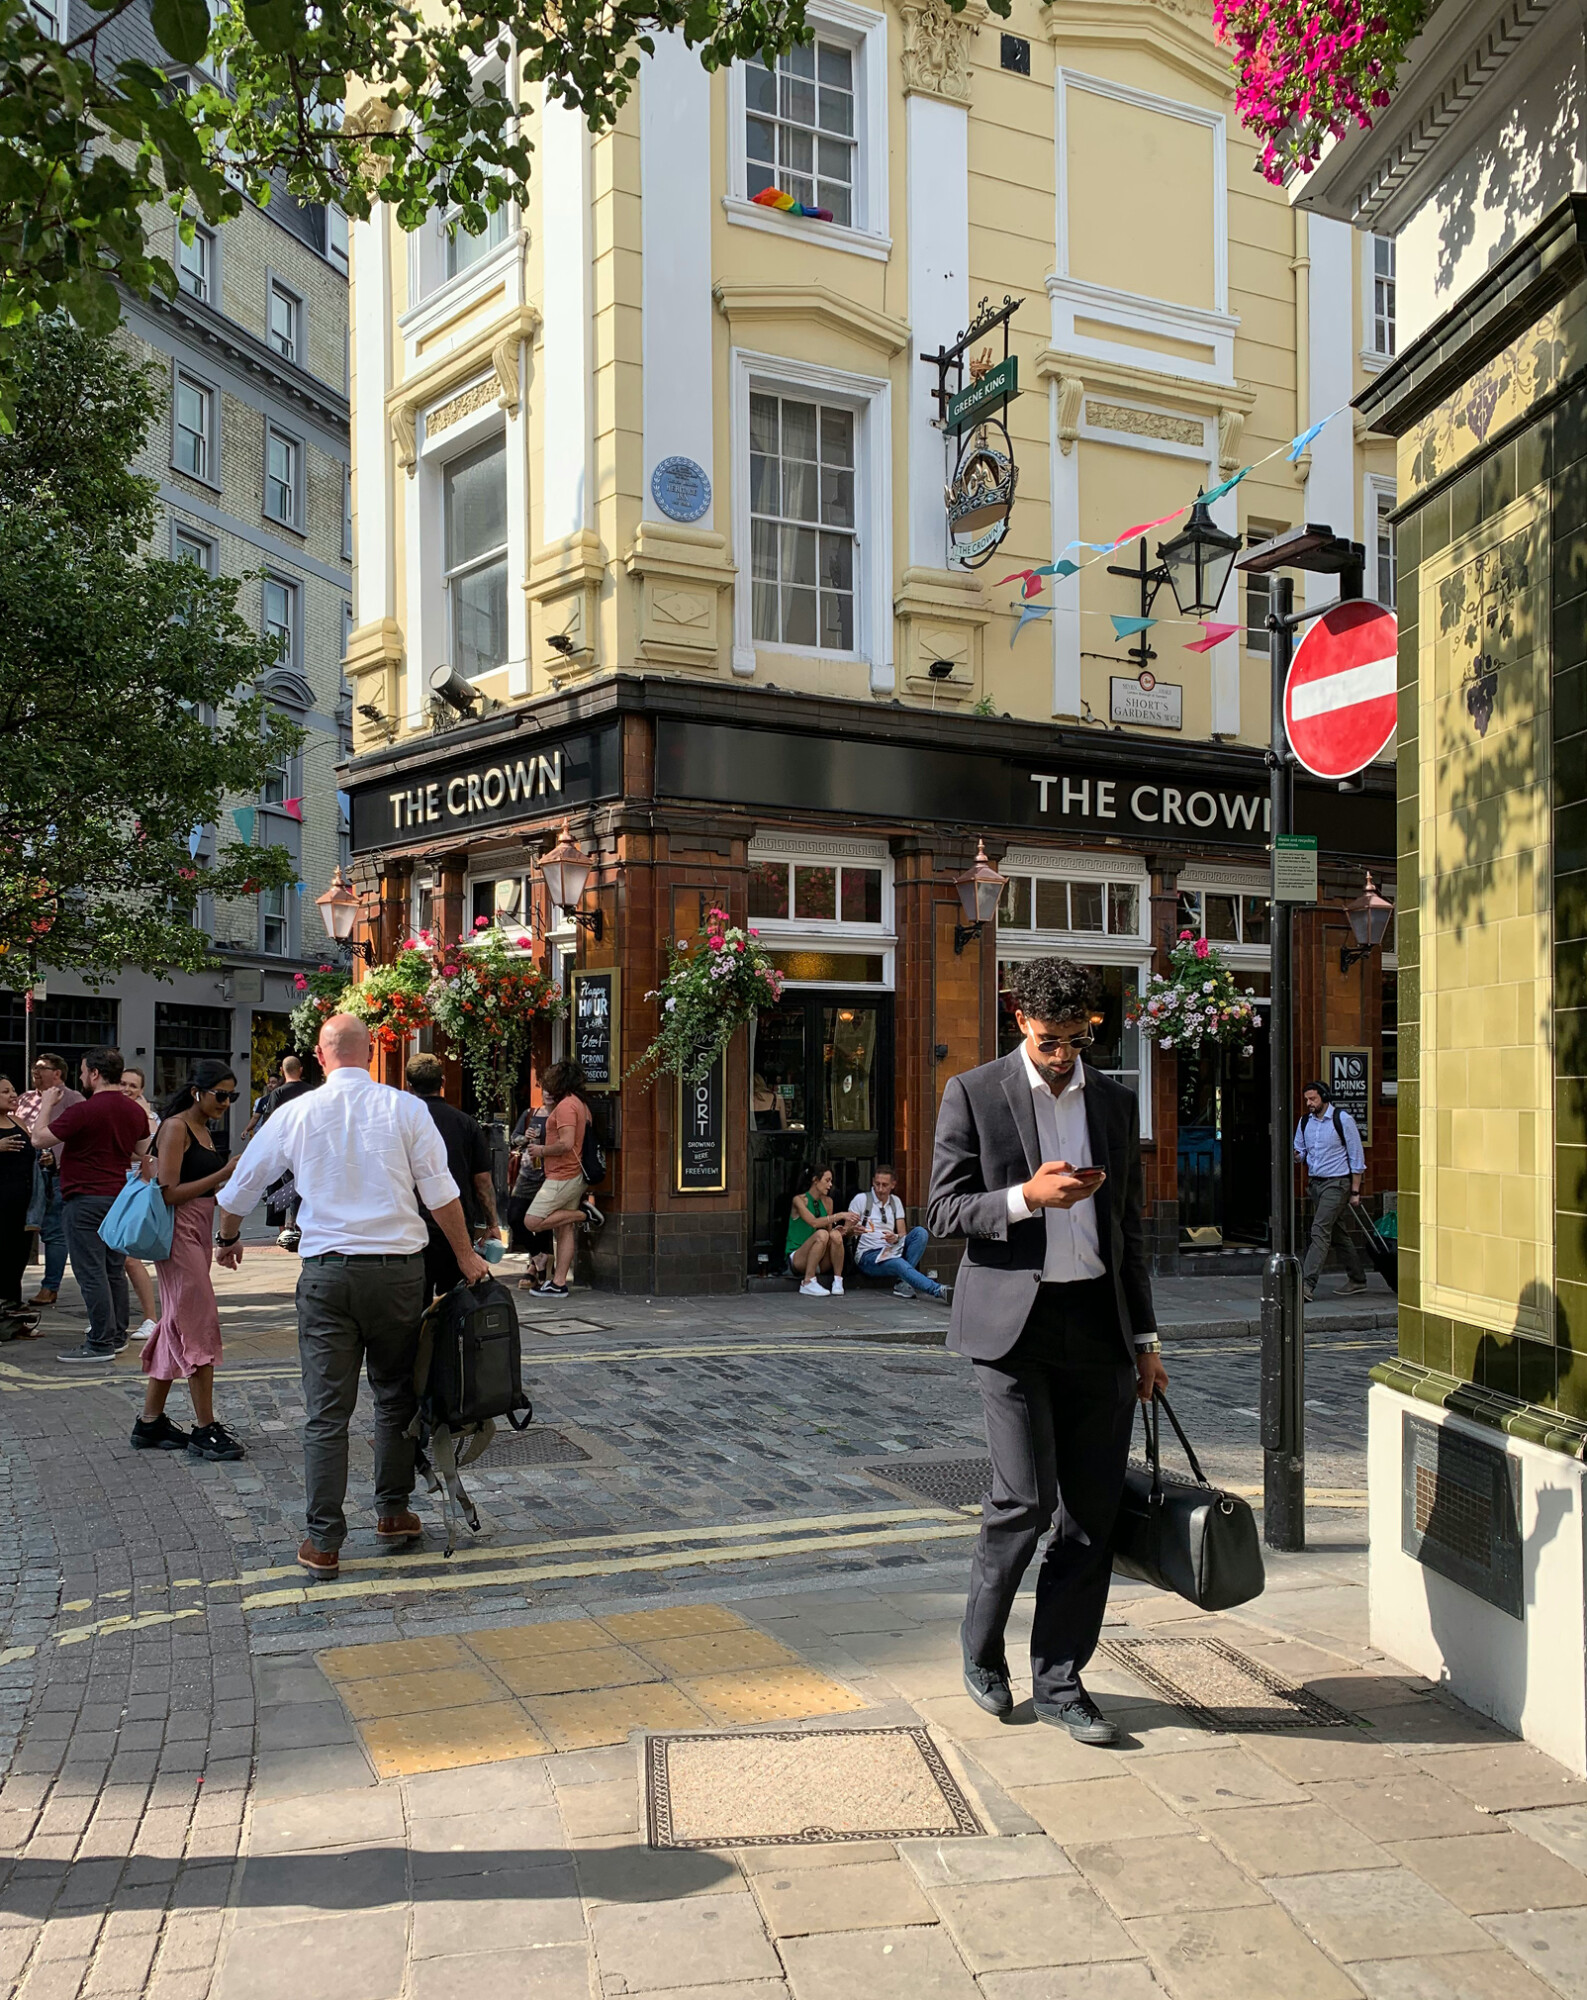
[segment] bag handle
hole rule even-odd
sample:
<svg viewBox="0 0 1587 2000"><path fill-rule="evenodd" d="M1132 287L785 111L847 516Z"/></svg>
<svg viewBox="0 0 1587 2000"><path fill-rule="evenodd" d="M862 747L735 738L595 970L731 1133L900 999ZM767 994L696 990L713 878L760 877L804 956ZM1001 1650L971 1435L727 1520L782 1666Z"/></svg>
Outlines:
<svg viewBox="0 0 1587 2000"><path fill-rule="evenodd" d="M1193 1476L1197 1483L1203 1486L1209 1485L1186 1433L1179 1421L1165 1393L1160 1388L1154 1391L1153 1403L1155 1420L1155 1406L1160 1403L1169 1418L1170 1423L1187 1459Z"/></svg>

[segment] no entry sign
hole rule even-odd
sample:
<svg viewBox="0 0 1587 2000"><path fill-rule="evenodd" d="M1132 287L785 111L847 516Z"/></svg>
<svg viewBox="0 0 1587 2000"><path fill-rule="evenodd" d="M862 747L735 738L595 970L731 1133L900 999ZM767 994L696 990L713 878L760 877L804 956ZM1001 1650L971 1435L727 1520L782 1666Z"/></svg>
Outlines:
<svg viewBox="0 0 1587 2000"><path fill-rule="evenodd" d="M1341 779L1354 775L1381 754L1393 736L1396 721L1397 623L1392 614L1373 602L1354 600L1333 607L1315 621L1295 652L1286 681L1284 711L1289 743L1301 764L1319 778Z"/></svg>

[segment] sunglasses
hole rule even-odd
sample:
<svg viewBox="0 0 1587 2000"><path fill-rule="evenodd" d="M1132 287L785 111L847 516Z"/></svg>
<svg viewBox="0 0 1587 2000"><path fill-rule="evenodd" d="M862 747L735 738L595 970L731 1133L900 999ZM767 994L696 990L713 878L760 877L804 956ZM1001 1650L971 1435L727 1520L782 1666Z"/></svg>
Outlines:
<svg viewBox="0 0 1587 2000"><path fill-rule="evenodd" d="M209 1094L213 1095L217 1102L224 1103L230 1103L236 1101L240 1095L240 1091L234 1090L229 1091L223 1090L216 1090Z"/></svg>
<svg viewBox="0 0 1587 2000"><path fill-rule="evenodd" d="M1078 1052L1092 1046L1095 1041L1095 1035L1089 1032L1081 1036L1068 1038L1055 1037L1038 1040L1033 1044L1037 1052L1043 1055L1050 1055L1066 1049Z"/></svg>

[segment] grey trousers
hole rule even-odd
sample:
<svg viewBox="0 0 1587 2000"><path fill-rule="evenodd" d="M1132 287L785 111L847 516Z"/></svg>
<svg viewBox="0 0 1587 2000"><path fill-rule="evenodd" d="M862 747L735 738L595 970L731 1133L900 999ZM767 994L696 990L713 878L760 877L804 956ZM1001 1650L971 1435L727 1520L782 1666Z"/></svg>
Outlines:
<svg viewBox="0 0 1587 2000"><path fill-rule="evenodd" d="M345 1538L349 1423L357 1402L360 1366L365 1368L375 1402L374 1483L378 1513L389 1516L405 1511L414 1485L415 1440L404 1434L418 1406L413 1380L420 1321L426 1303L423 1251L402 1257L361 1257L346 1261L305 1260L296 1289L300 1356L306 1408L305 1437L306 1520L309 1538L320 1551L335 1552Z"/></svg>
<svg viewBox="0 0 1587 2000"><path fill-rule="evenodd" d="M1364 1282L1365 1276L1357 1243L1345 1213L1350 1201L1351 1181L1348 1176L1314 1181L1310 1185L1314 1206L1310 1241L1304 1264L1304 1283L1308 1288L1315 1285L1327 1256L1330 1240L1337 1242L1350 1282Z"/></svg>
<svg viewBox="0 0 1587 2000"><path fill-rule="evenodd" d="M109 1356L128 1338L129 1296L124 1254L109 1249L98 1234L99 1227L117 1197L78 1193L64 1200L65 1230L71 1265L89 1316L88 1346Z"/></svg>

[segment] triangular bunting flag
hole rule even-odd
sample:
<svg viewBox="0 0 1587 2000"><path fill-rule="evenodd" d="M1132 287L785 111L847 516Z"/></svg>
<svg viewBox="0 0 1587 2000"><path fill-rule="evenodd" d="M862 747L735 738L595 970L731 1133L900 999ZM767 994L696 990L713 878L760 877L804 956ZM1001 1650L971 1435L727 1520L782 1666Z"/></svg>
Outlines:
<svg viewBox="0 0 1587 2000"><path fill-rule="evenodd" d="M282 804L282 810L301 823L302 819L302 801L301 797L285 799Z"/></svg>
<svg viewBox="0 0 1587 2000"><path fill-rule="evenodd" d="M1130 616L1110 614L1116 637L1121 639L1142 633L1152 628L1158 621L1150 617Z"/></svg>
<svg viewBox="0 0 1587 2000"><path fill-rule="evenodd" d="M252 846L257 815L255 807L233 808L231 815L237 830L245 845Z"/></svg>
<svg viewBox="0 0 1587 2000"><path fill-rule="evenodd" d="M1203 638L1186 643L1185 649L1202 653L1209 652L1223 641L1236 633L1240 628L1237 624L1203 621Z"/></svg>
<svg viewBox="0 0 1587 2000"><path fill-rule="evenodd" d="M1320 433L1330 419L1326 417L1301 433L1293 439L1286 453L1286 460L1293 463Z"/></svg>
<svg viewBox="0 0 1587 2000"><path fill-rule="evenodd" d="M1137 539L1155 529L1175 520L1188 509L1182 506L1166 517L1127 528L1120 533L1113 546L1118 547L1131 540Z"/></svg>
<svg viewBox="0 0 1587 2000"><path fill-rule="evenodd" d="M301 895L306 891L307 883L299 879L293 886L296 893Z"/></svg>
<svg viewBox="0 0 1587 2000"><path fill-rule="evenodd" d="M203 828L201 824L191 829L188 839L188 849L190 858L195 858L203 837Z"/></svg>
<svg viewBox="0 0 1587 2000"><path fill-rule="evenodd" d="M1047 605L1028 605L1021 609L1020 617L1011 635L1010 643L1011 647L1027 623L1052 615L1053 606Z"/></svg>
<svg viewBox="0 0 1587 2000"><path fill-rule="evenodd" d="M1225 480L1202 496L1204 502L1209 504L1223 497L1241 482L1254 467L1248 465L1241 468Z"/></svg>
<svg viewBox="0 0 1587 2000"><path fill-rule="evenodd" d="M1044 566L1032 573L1038 575L1048 575L1063 578L1079 573L1080 566L1064 558Z"/></svg>

